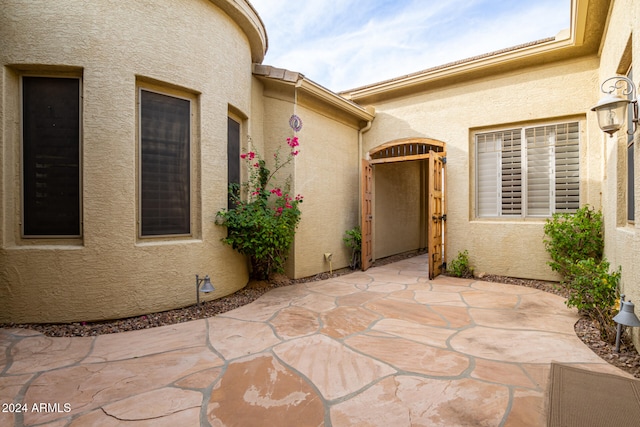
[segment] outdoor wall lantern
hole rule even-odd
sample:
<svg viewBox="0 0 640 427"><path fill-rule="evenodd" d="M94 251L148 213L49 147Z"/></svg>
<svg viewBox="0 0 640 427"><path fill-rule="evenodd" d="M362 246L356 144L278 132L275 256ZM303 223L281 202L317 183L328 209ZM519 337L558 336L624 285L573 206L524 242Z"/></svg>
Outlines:
<svg viewBox="0 0 640 427"><path fill-rule="evenodd" d="M212 284L208 275L206 275L202 280L196 273L196 288L197 304L200 305L200 293L209 293L215 290Z"/></svg>
<svg viewBox="0 0 640 427"><path fill-rule="evenodd" d="M615 76L604 81L601 86L601 91L606 94L591 110L596 112L599 125L603 132L607 133L611 136L623 127L627 116L627 108L631 107L631 119L633 123L632 131L626 131L630 135L634 134L639 123L638 112L638 103L636 95L636 88L633 82L629 78L622 76ZM631 99L627 98L631 95Z"/></svg>
<svg viewBox="0 0 640 427"><path fill-rule="evenodd" d="M622 293L620 301L620 312L612 319L617 323L616 346L615 350L618 354L620 349L620 344L622 329L622 325L632 327L636 327L640 326L640 319L635 315L634 310L634 305L631 301L627 302L624 301L625 295Z"/></svg>

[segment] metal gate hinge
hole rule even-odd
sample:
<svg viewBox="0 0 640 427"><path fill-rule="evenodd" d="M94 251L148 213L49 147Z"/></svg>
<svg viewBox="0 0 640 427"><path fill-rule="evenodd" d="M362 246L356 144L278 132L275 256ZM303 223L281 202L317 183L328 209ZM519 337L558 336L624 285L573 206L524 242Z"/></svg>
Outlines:
<svg viewBox="0 0 640 427"><path fill-rule="evenodd" d="M447 158L448 157L444 156L442 158L441 156L442 163L445 164L447 163Z"/></svg>

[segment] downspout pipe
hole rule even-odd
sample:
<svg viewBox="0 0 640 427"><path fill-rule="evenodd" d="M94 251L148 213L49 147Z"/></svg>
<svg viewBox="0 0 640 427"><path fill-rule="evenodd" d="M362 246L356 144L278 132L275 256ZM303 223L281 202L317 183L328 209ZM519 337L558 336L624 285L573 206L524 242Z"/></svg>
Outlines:
<svg viewBox="0 0 640 427"><path fill-rule="evenodd" d="M366 109L374 118L367 121L365 126L358 131L358 151L359 155L358 164L358 169L361 173L361 159L365 157L365 153L362 152L363 142L363 134L367 132L371 129L373 120L375 119L375 108L372 106L367 106Z"/></svg>

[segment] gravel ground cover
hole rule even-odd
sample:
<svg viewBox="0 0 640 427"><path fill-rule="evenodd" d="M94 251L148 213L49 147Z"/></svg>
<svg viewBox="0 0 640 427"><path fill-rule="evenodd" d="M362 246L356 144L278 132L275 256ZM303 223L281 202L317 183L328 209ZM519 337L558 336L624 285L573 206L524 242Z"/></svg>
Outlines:
<svg viewBox="0 0 640 427"><path fill-rule="evenodd" d="M237 308L254 301L269 290L279 287L300 283L327 279L350 273L349 269L333 271L333 275L322 273L308 278L293 280L281 275L276 276L270 281L252 281L244 288L231 295L216 300L203 302L200 306L194 305L188 307L123 319L99 322L77 322L65 324L0 324L0 327L33 329L51 337L74 336L83 337L145 329L211 317ZM615 353L615 346L607 343L601 339L599 331L590 319L583 317L575 324L576 334L590 349L605 361L630 373L640 379L640 356L631 342L623 342L619 353ZM558 283L514 278L487 274L481 276L481 280L531 287L565 297L567 293ZM375 261L374 266L379 266L421 254L421 252L410 252Z"/></svg>

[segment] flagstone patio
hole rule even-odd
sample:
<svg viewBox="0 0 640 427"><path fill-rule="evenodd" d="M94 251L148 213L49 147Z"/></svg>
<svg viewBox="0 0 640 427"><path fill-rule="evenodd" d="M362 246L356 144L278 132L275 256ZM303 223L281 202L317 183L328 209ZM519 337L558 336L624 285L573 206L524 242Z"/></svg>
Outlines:
<svg viewBox="0 0 640 427"><path fill-rule="evenodd" d="M561 297L531 288L441 276L429 281L425 255L320 282L311 282L273 289L255 302L212 318L152 329L82 338L50 338L30 330L0 329L0 425L36 426L365 426L545 426L544 398L551 361L630 376L603 361L576 337L573 326L579 316L565 306Z"/></svg>

